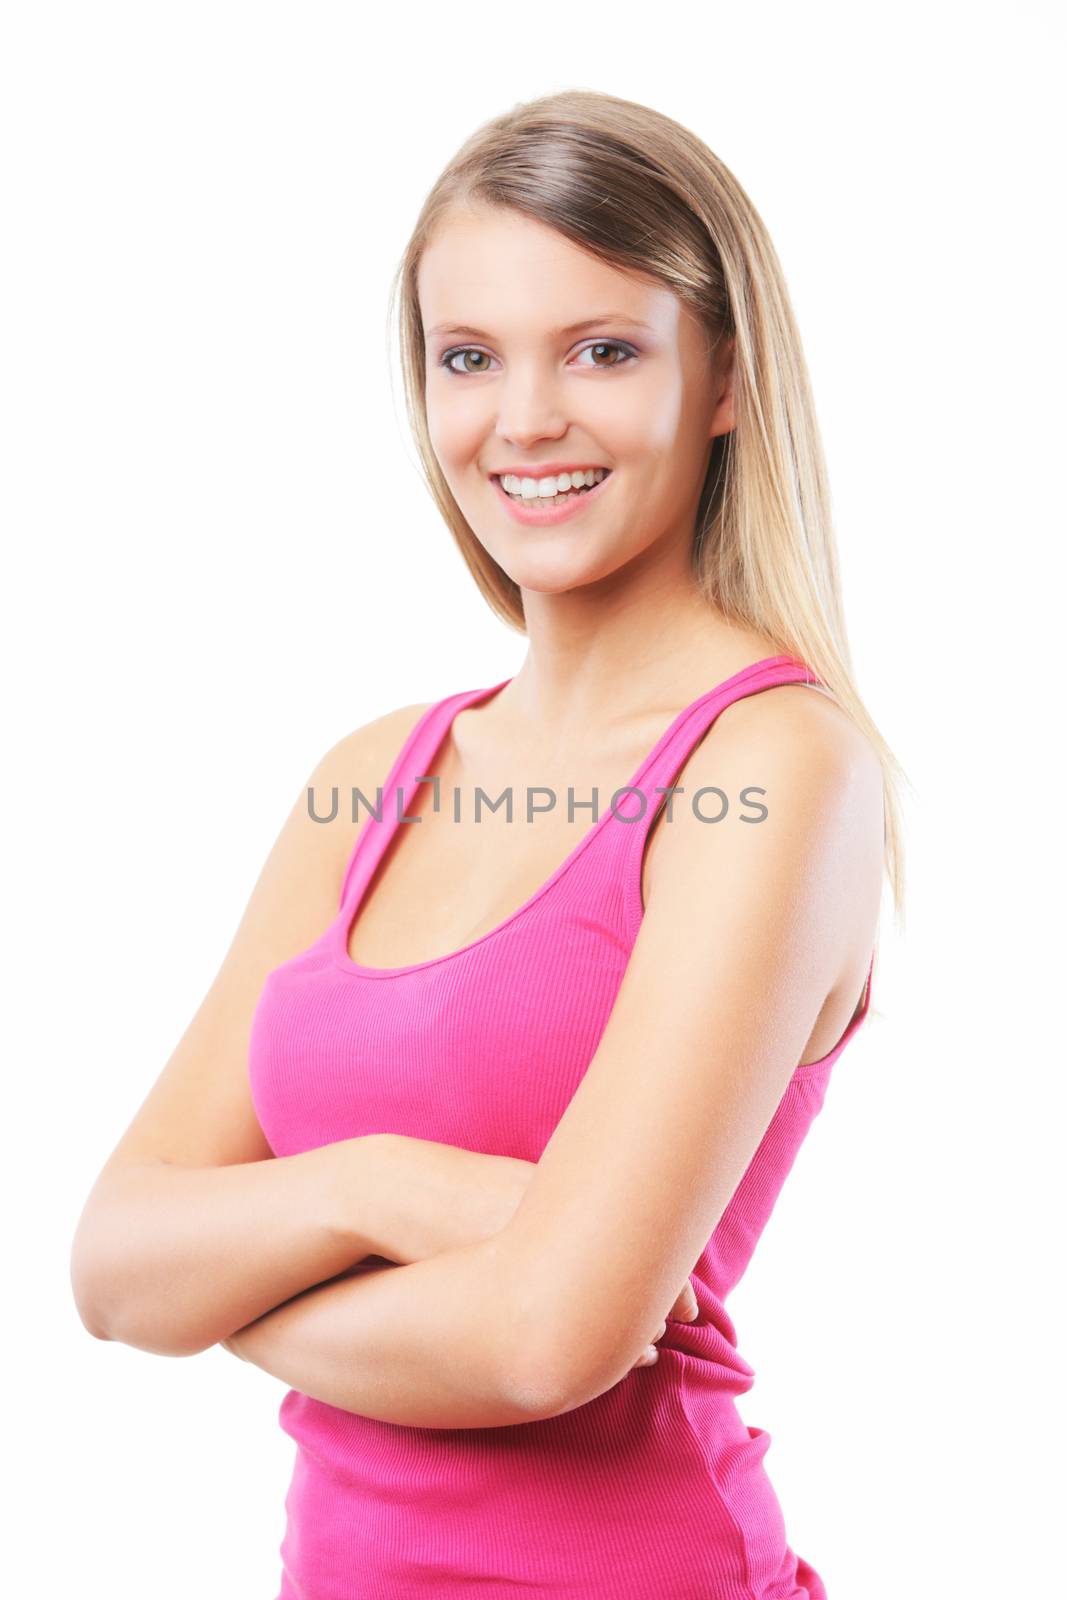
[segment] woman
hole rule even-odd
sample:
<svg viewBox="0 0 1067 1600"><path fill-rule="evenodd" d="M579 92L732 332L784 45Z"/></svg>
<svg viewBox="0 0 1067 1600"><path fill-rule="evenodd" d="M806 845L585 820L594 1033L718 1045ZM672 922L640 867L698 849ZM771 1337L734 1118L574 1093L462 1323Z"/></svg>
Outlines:
<svg viewBox="0 0 1067 1600"><path fill-rule="evenodd" d="M520 106L475 133L428 195L398 274L402 363L415 435L435 500L488 603L529 639L523 667L506 681L393 712L345 737L322 758L281 832L213 988L94 1188L74 1241L74 1293L91 1332L164 1353L191 1353L217 1343L290 1384L279 1419L296 1444L280 1596L560 1595L784 1600L826 1594L814 1567L793 1552L763 1461L769 1435L742 1424L734 1400L753 1383L725 1308L826 1089L831 1068L866 1015L884 872L902 900L895 762L852 686L822 458L801 348L777 259L760 219L734 178L694 135L651 109L603 94L570 91ZM319 824L351 793L377 799L356 832Z"/></svg>

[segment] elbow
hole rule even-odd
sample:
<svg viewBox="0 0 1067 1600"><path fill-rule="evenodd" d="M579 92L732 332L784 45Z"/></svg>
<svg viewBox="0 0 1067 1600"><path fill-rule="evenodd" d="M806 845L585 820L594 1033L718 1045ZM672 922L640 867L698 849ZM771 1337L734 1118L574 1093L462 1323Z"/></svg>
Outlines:
<svg viewBox="0 0 1067 1600"><path fill-rule="evenodd" d="M191 1356L211 1347L215 1340L194 1337L187 1329L167 1326L164 1320L149 1308L137 1309L119 1304L108 1305L75 1292L75 1303L81 1322L89 1334L97 1340L120 1343L150 1354L173 1357Z"/></svg>
<svg viewBox="0 0 1067 1600"><path fill-rule="evenodd" d="M545 1420L585 1405L612 1387L629 1372L640 1355L644 1342L633 1352L633 1327L612 1326L592 1308L577 1307L569 1287L560 1283L539 1250L533 1256L517 1247L506 1248L505 1231L492 1242L497 1254L494 1278L498 1292L506 1286L503 1321L496 1327L499 1388L518 1420Z"/></svg>
<svg viewBox="0 0 1067 1600"><path fill-rule="evenodd" d="M525 1420L544 1420L578 1408L611 1388L634 1364L622 1359L617 1348L609 1352L587 1338L577 1325L579 1319L572 1318L569 1327L559 1332L531 1321L532 1331L522 1346L526 1353L521 1359L516 1353L518 1341L514 1342L505 1377L505 1385L508 1401Z"/></svg>
<svg viewBox="0 0 1067 1600"><path fill-rule="evenodd" d="M633 1372L649 1342L628 1320L614 1325L606 1317L572 1311L562 1319L545 1316L532 1343L538 1347L535 1359L524 1362L521 1371L515 1374L514 1390L517 1401L539 1418L558 1415L592 1402Z"/></svg>
<svg viewBox="0 0 1067 1600"><path fill-rule="evenodd" d="M152 1354L175 1356L194 1355L211 1346L213 1340L194 1337L190 1329L179 1326L161 1307L152 1305L137 1295L135 1282L114 1263L109 1271L89 1247L87 1235L76 1236L70 1259L70 1281L75 1307L84 1329L96 1340L125 1344Z"/></svg>
<svg viewBox="0 0 1067 1600"><path fill-rule="evenodd" d="M108 1342L111 1338L102 1321L94 1312L86 1300L75 1291L74 1299L77 1312L84 1329L95 1339Z"/></svg>
<svg viewBox="0 0 1067 1600"><path fill-rule="evenodd" d="M517 1364L513 1364L502 1386L504 1402L513 1420L519 1422L545 1420L575 1408L581 1402L572 1398L572 1389L550 1369L543 1366L525 1367L520 1371Z"/></svg>
<svg viewBox="0 0 1067 1600"><path fill-rule="evenodd" d="M507 1399L520 1419L530 1421L545 1420L579 1408L613 1387L630 1368L615 1362L594 1363L575 1360L573 1356L526 1365L511 1374L507 1388Z"/></svg>
<svg viewBox="0 0 1067 1600"><path fill-rule="evenodd" d="M103 1341L110 1341L111 1337L102 1320L95 1312L87 1300L75 1291L74 1297L76 1310L84 1329L95 1339Z"/></svg>
<svg viewBox="0 0 1067 1600"><path fill-rule="evenodd" d="M110 1340L113 1336L108 1329L104 1308L104 1297L101 1292L100 1274L95 1270L93 1256L90 1250L83 1216L73 1241L69 1263L69 1277L75 1307L83 1326L92 1337L101 1340Z"/></svg>
<svg viewBox="0 0 1067 1600"><path fill-rule="evenodd" d="M611 1389L632 1370L635 1361L621 1361L614 1357L595 1359L596 1352L586 1352L581 1360L573 1351L569 1360L563 1358L554 1366L551 1387L551 1409L541 1414L553 1416L577 1409L591 1402Z"/></svg>

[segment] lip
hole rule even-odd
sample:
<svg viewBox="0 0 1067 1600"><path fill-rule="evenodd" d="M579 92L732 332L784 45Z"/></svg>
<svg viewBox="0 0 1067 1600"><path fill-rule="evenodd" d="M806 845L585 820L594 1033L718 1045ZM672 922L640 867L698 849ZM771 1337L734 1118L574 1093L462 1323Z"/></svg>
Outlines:
<svg viewBox="0 0 1067 1600"><path fill-rule="evenodd" d="M615 471L608 471L603 479L590 489L569 498L558 505L543 507L514 499L504 491L499 475L493 474L491 480L495 492L514 520L529 526L548 526L563 522L581 513L591 502L595 501L613 479ZM543 470L541 476L552 476L551 470Z"/></svg>
<svg viewBox="0 0 1067 1600"><path fill-rule="evenodd" d="M603 464L598 464L593 460L585 459L574 462L552 461L528 465L508 465L494 471L491 475L501 477L509 475L538 479L568 473L584 471L591 466L598 471Z"/></svg>

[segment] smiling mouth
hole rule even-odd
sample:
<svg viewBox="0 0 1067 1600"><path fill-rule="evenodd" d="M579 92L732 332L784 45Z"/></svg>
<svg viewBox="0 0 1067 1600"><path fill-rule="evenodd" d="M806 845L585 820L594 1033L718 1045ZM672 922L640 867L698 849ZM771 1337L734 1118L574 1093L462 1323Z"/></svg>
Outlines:
<svg viewBox="0 0 1067 1600"><path fill-rule="evenodd" d="M594 484L581 486L547 495L542 495L536 492L529 495L511 492L504 487L503 476L498 474L491 474L492 480L509 499L519 505L533 508L538 506L546 508L561 504L566 501L591 492L610 477L612 469L596 469L603 474Z"/></svg>

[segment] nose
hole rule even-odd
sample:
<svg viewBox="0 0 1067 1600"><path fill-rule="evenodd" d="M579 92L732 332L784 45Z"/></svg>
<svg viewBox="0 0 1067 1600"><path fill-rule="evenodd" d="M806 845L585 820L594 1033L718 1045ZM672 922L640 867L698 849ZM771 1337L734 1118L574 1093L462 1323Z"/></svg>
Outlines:
<svg viewBox="0 0 1067 1600"><path fill-rule="evenodd" d="M498 437L524 449L539 440L563 437L570 425L563 411L557 386L545 372L517 371L513 369L495 391L500 398L496 428Z"/></svg>

